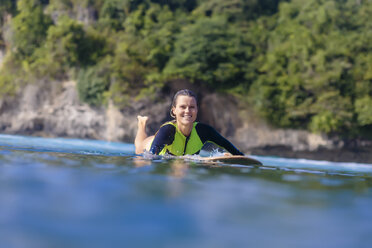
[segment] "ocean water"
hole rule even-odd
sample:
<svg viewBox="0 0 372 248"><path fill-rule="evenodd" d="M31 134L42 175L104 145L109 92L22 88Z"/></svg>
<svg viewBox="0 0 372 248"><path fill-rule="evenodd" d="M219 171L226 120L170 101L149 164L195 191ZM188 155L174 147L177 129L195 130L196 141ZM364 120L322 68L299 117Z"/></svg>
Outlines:
<svg viewBox="0 0 372 248"><path fill-rule="evenodd" d="M252 156L265 164L260 167L222 164L210 165L195 161L176 159L149 158L135 155L133 144L73 139L52 139L5 135L0 135L0 247L8 248L29 247L41 248L48 247L211 247L338 247L372 247L372 164L344 163Z"/></svg>

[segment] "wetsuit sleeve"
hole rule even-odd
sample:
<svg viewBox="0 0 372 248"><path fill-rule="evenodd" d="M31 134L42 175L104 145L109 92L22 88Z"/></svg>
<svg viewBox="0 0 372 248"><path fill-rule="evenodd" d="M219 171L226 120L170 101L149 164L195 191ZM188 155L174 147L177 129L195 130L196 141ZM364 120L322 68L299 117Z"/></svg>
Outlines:
<svg viewBox="0 0 372 248"><path fill-rule="evenodd" d="M212 127L208 125L202 123L198 123L195 128L203 144L207 142L212 142L228 151L229 152L234 155L244 155L243 153L239 151L236 147L220 134Z"/></svg>
<svg viewBox="0 0 372 248"><path fill-rule="evenodd" d="M150 150L151 153L158 155L166 145L169 145L173 143L176 129L175 128L173 125L169 124L167 125L162 126L156 134L152 143Z"/></svg>

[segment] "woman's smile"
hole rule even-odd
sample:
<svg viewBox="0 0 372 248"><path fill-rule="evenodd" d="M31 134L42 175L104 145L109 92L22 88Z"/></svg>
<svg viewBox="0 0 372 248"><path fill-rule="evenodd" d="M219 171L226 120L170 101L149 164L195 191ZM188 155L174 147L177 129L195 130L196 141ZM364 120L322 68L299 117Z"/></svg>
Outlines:
<svg viewBox="0 0 372 248"><path fill-rule="evenodd" d="M197 109L197 104L195 98L188 96L179 96L177 100L177 102L176 107L173 108L173 112L176 117L177 122L179 122L179 124L185 125L189 125L196 121L197 114L198 110Z"/></svg>

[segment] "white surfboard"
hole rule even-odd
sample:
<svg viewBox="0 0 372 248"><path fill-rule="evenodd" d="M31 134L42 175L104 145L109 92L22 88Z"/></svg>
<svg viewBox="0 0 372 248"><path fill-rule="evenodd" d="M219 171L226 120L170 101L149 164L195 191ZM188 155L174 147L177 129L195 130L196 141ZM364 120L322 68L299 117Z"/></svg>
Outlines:
<svg viewBox="0 0 372 248"><path fill-rule="evenodd" d="M240 155L232 155L230 156L226 156L206 157L201 157L197 159L200 160L200 161L210 163L224 163L228 164L247 165L254 165L259 166L263 164L259 161L255 159L248 157Z"/></svg>

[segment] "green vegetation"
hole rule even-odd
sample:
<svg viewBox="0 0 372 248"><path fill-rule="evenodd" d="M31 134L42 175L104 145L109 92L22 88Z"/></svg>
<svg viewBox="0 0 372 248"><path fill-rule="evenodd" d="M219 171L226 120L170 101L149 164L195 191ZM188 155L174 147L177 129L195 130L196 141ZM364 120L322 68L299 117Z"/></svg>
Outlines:
<svg viewBox="0 0 372 248"><path fill-rule="evenodd" d="M108 69L103 66L90 67L86 69L79 72L78 79L78 83L77 88L80 99L92 105L101 105L104 99L104 94L109 88L109 80L108 78L110 74L107 70Z"/></svg>
<svg viewBox="0 0 372 248"><path fill-rule="evenodd" d="M49 0L5 0L0 2L0 47L8 52L0 70L0 95L13 95L27 83L47 78L55 80L77 79L79 96L84 101L93 105L103 105L110 99L119 106L125 106L132 98L148 97L174 79L183 78L219 91L232 93L243 99L274 125L281 127L303 128L318 132L333 133L353 137L366 135L372 127L372 41L372 0L293 0L289 1L271 0L137 0ZM10 24L7 18L12 15Z"/></svg>

